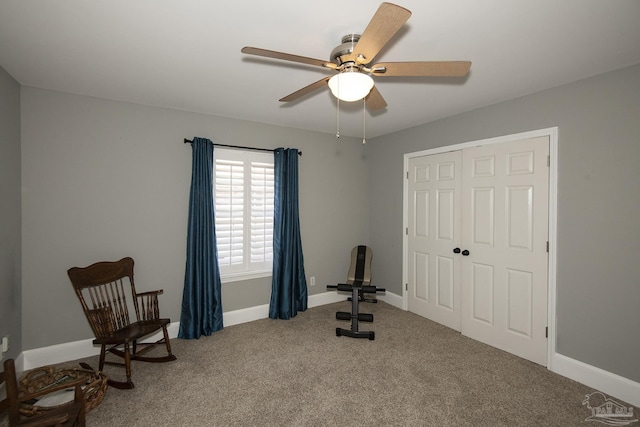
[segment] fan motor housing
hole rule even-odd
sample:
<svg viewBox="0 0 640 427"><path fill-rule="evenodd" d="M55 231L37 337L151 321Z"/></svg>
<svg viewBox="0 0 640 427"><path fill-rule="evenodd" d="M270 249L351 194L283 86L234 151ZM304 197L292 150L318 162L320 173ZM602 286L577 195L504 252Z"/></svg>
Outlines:
<svg viewBox="0 0 640 427"><path fill-rule="evenodd" d="M357 43L361 36L360 34L348 34L343 36L341 40L341 44L332 50L330 57L332 62L336 63L337 65L341 65L344 63L342 57L346 55L350 55L353 51Z"/></svg>

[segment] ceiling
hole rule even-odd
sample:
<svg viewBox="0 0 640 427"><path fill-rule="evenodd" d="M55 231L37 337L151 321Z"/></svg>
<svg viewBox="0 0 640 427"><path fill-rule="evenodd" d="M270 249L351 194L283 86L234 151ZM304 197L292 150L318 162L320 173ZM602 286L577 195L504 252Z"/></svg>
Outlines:
<svg viewBox="0 0 640 427"><path fill-rule="evenodd" d="M327 0L311 3L298 0L179 0L113 0L93 3L85 0L0 0L0 65L22 85L115 100L268 123L335 134L337 126L336 101L326 88L287 104L277 100L334 72L323 68L241 54L242 46L252 46L326 60L345 34L362 32L381 2L368 0ZM366 121L366 137L371 138L620 68L640 63L640 0L396 0L413 14L375 61L471 60L471 71L466 78L375 78L376 85L389 106L380 112L363 114L362 103L340 103L340 135L362 137Z"/></svg>

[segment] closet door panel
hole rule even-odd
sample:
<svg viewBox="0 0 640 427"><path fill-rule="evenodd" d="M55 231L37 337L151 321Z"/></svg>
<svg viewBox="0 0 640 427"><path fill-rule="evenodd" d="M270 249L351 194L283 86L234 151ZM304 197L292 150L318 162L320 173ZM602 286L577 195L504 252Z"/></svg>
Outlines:
<svg viewBox="0 0 640 427"><path fill-rule="evenodd" d="M462 246L470 252L461 262L461 301L462 309L461 332L465 335L532 361L545 365L547 356L546 327L547 318L548 254L546 250L548 231L548 165L549 145L547 136L519 141L463 149L462 220Z"/></svg>
<svg viewBox="0 0 640 427"><path fill-rule="evenodd" d="M411 158L408 167L408 261L407 272L408 310L457 330L460 330L460 301L459 297L460 257L452 252L460 243L460 201L461 151Z"/></svg>

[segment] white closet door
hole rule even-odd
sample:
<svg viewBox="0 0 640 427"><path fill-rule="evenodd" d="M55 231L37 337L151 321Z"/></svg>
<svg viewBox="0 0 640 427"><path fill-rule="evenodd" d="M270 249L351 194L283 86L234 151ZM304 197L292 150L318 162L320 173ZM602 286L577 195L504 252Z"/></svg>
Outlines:
<svg viewBox="0 0 640 427"><path fill-rule="evenodd" d="M461 151L413 158L409 160L408 169L408 266L408 307L410 311L445 325L456 330L460 330L460 268L461 256L453 253L453 249L460 245L460 218Z"/></svg>
<svg viewBox="0 0 640 427"><path fill-rule="evenodd" d="M547 351L546 332L547 318L548 258L547 246L548 232L549 141L546 136L520 141L487 145L463 150L463 202L462 248L469 253L462 259L461 290L462 314L461 332L470 337L540 364L546 365Z"/></svg>

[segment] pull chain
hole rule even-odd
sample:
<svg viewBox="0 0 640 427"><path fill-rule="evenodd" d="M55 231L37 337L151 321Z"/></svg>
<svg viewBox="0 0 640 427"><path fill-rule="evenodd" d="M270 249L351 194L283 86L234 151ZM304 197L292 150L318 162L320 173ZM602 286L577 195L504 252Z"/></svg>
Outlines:
<svg viewBox="0 0 640 427"><path fill-rule="evenodd" d="M337 97L337 113L336 120L337 122L336 139L340 139L340 99L341 98ZM340 80L339 78L337 82L338 88L338 93L340 93Z"/></svg>
<svg viewBox="0 0 640 427"><path fill-rule="evenodd" d="M340 100L341 99L337 98L337 113L336 118L337 124L336 139L339 139L340 137L340 130L339 132L340 126Z"/></svg>
<svg viewBox="0 0 640 427"><path fill-rule="evenodd" d="M365 144L366 144L366 100L367 99L363 98L363 138L362 143Z"/></svg>

